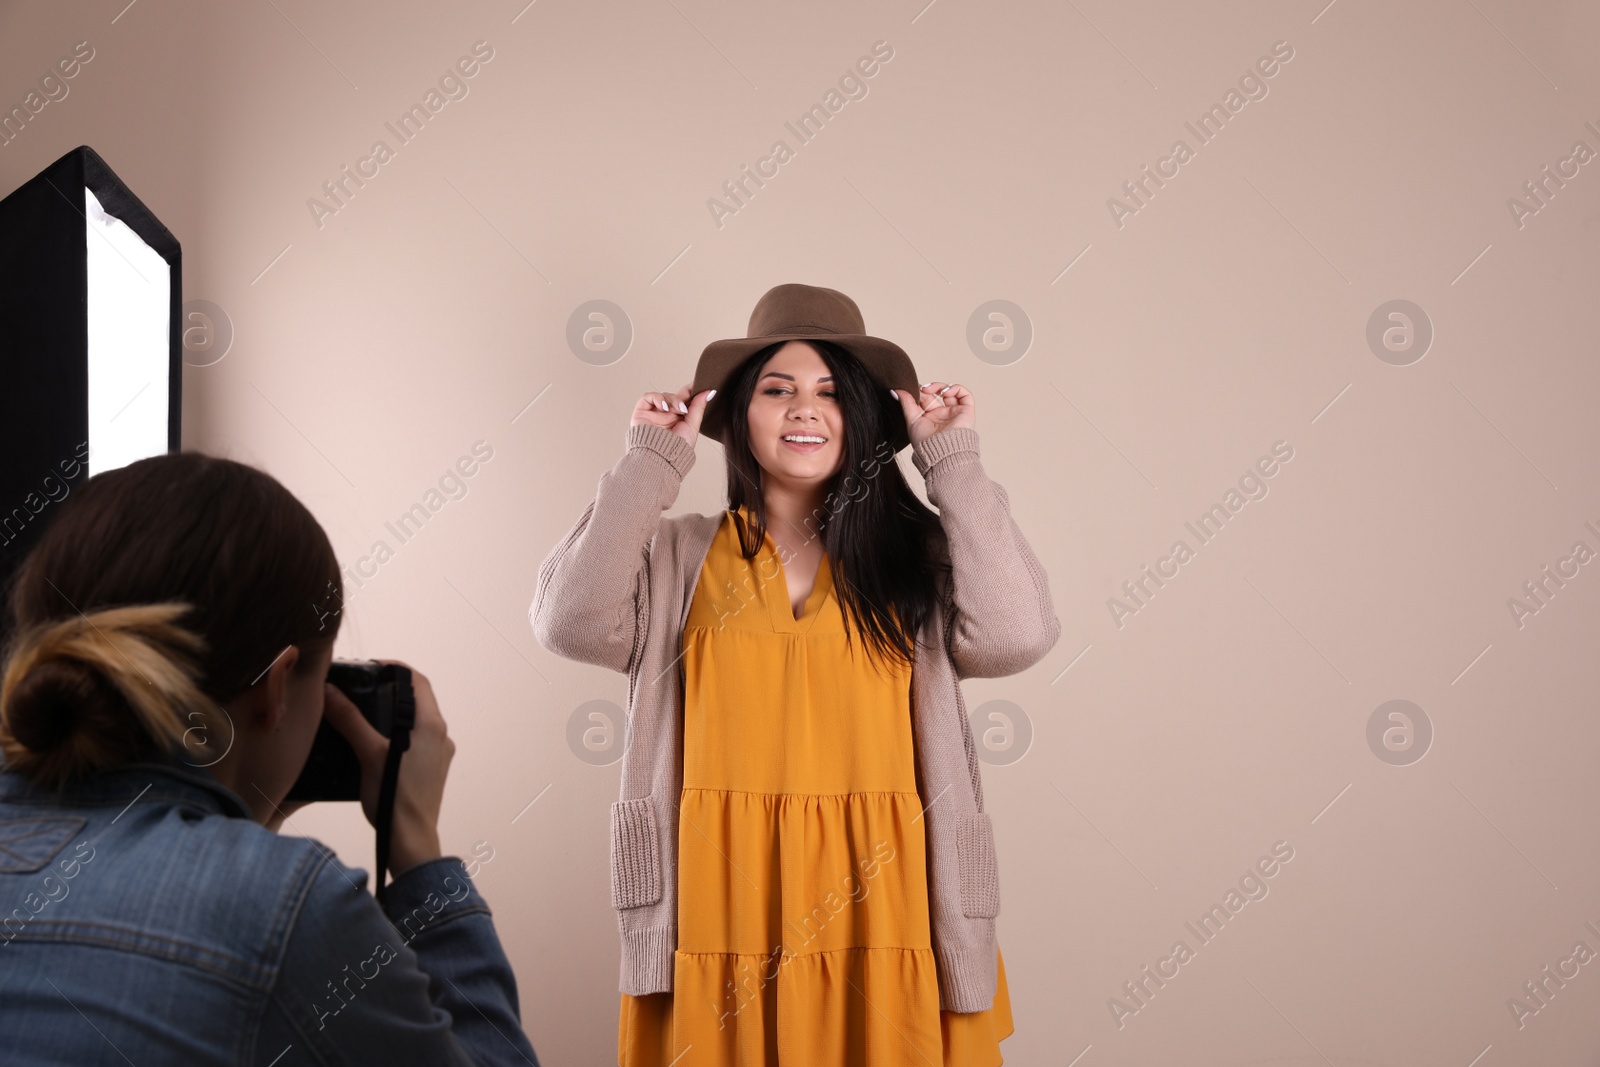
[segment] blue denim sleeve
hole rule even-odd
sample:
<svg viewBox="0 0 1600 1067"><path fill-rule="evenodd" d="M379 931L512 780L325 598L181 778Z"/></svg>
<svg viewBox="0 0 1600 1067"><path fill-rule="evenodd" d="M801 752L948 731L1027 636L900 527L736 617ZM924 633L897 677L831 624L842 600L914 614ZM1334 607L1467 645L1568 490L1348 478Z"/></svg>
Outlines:
<svg viewBox="0 0 1600 1067"><path fill-rule="evenodd" d="M521 1026L514 974L500 944L487 905L456 857L442 857L408 869L390 884L383 909L366 890L367 872L348 868L331 856L319 869L295 917L257 1047L257 1062L284 1067L307 1063L328 1067L365 1064L538 1067L537 1057Z"/></svg>

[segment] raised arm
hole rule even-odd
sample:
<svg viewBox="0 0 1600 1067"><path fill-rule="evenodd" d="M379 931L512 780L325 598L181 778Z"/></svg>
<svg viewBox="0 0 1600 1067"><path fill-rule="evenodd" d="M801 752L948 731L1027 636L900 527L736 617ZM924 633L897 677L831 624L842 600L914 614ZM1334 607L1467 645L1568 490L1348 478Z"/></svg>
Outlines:
<svg viewBox="0 0 1600 1067"><path fill-rule="evenodd" d="M577 521L541 564L529 615L536 638L546 649L565 657L625 672L646 636L637 608L643 582L647 581L648 550L664 511L674 503L684 478L695 462L695 446L674 431L648 422L629 426L624 455L601 477L597 493Z"/></svg>
<svg viewBox="0 0 1600 1067"><path fill-rule="evenodd" d="M932 434L913 444L912 461L925 480L929 500L938 508L949 551L955 611L947 636L957 677L1000 677L1019 673L1042 659L1058 640L1062 628L1053 608L1046 573L1011 514L1005 490L986 475L979 460L977 431L969 427L956 427Z"/></svg>

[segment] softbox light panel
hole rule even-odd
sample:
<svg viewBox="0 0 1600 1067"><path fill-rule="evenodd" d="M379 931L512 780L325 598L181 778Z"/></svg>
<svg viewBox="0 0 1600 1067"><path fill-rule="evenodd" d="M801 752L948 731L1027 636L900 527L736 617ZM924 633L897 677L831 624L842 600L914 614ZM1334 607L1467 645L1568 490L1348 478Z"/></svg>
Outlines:
<svg viewBox="0 0 1600 1067"><path fill-rule="evenodd" d="M80 145L0 201L0 592L9 590L11 575L75 485L95 474L180 447L181 379L181 255L178 241L90 147Z"/></svg>

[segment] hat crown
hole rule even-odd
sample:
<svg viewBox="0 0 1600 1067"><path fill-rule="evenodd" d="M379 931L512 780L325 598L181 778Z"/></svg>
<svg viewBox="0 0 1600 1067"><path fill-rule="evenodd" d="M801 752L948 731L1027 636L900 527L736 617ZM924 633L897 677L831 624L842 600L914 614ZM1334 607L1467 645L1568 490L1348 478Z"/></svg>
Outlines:
<svg viewBox="0 0 1600 1067"><path fill-rule="evenodd" d="M750 338L764 337L787 333L858 335L865 333L864 321L857 303L845 294L834 289L795 283L784 283L772 288L760 298L752 312L747 333Z"/></svg>

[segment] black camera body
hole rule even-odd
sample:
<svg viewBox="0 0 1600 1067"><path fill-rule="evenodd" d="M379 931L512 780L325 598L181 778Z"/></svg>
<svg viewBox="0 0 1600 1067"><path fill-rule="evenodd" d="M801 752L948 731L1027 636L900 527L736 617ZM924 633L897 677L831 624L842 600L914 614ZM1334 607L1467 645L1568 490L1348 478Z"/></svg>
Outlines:
<svg viewBox="0 0 1600 1067"><path fill-rule="evenodd" d="M413 721L415 704L409 668L369 661L334 660L326 677L353 702L367 721L385 737L395 737L397 724L406 735ZM320 724L305 766L286 799L290 801L355 801L360 799L361 769L354 750L344 737L325 720Z"/></svg>

